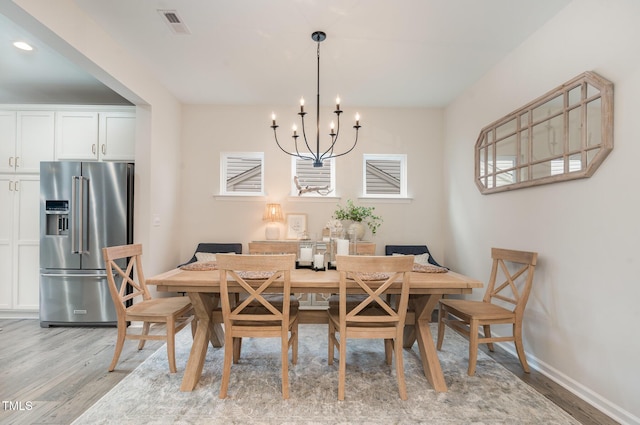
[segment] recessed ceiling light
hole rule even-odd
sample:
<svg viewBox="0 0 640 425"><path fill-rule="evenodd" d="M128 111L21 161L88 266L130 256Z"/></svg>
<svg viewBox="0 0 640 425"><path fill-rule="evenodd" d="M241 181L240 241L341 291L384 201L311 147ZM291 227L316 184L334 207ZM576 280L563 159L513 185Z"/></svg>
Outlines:
<svg viewBox="0 0 640 425"><path fill-rule="evenodd" d="M12 44L16 47L16 48L27 51L32 51L33 49L33 47L27 43L23 41L17 41Z"/></svg>

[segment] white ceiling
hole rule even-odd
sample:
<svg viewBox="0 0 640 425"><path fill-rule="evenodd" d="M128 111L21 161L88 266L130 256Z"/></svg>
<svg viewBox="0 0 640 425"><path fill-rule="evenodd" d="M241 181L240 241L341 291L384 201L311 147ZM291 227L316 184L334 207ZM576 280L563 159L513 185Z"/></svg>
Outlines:
<svg viewBox="0 0 640 425"><path fill-rule="evenodd" d="M217 0L75 0L76 4L143 63L181 102L194 104L281 105L296 104L301 95L313 104L316 92L316 44L310 37L314 30L327 32L327 40L321 43L321 95L323 104L330 104L338 93L344 106L403 107L440 107L449 103L564 7L570 0ZM104 97L104 87L42 45L28 56L4 46L11 40L4 40L0 49L0 103L16 103L21 94L26 98L36 96L30 89L35 84L44 95L65 97L69 92L88 95L91 90ZM190 35L175 35L158 10L175 10L190 31ZM0 37L19 37L10 31L11 24L0 15Z"/></svg>

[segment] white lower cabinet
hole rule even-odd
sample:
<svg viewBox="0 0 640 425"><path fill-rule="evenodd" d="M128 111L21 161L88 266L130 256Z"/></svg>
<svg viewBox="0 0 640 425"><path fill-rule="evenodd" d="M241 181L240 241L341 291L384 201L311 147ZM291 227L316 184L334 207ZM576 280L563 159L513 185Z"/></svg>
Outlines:
<svg viewBox="0 0 640 425"><path fill-rule="evenodd" d="M39 310L39 196L40 188L38 175L10 175L0 175L0 310Z"/></svg>

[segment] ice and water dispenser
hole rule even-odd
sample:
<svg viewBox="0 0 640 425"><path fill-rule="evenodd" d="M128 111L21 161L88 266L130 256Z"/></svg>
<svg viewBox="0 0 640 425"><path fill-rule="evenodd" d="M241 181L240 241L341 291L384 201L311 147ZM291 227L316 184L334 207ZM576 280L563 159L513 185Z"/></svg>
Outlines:
<svg viewBox="0 0 640 425"><path fill-rule="evenodd" d="M46 235L61 236L68 235L69 227L69 200L46 200L45 204L46 224Z"/></svg>

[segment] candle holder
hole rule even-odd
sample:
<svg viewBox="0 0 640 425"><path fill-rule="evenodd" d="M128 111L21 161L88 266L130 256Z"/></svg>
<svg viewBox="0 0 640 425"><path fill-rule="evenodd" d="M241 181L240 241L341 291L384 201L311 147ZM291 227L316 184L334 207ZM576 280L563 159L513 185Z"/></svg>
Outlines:
<svg viewBox="0 0 640 425"><path fill-rule="evenodd" d="M315 245L313 241L308 239L299 241L298 258L296 262L296 269L300 269L305 268L312 269L314 260L314 251Z"/></svg>
<svg viewBox="0 0 640 425"><path fill-rule="evenodd" d="M336 262L337 248L337 240L342 239L343 235L343 230L333 230L330 232L329 251L327 267L330 270L336 270L336 265L335 260Z"/></svg>
<svg viewBox="0 0 640 425"><path fill-rule="evenodd" d="M327 243L319 241L315 245L316 249L315 250L313 268L314 271L326 271L327 253Z"/></svg>

